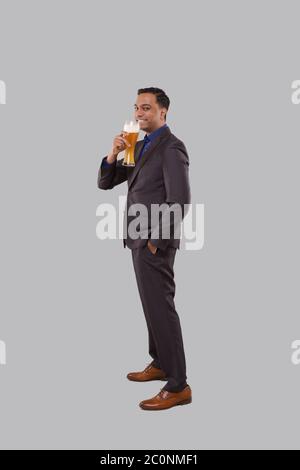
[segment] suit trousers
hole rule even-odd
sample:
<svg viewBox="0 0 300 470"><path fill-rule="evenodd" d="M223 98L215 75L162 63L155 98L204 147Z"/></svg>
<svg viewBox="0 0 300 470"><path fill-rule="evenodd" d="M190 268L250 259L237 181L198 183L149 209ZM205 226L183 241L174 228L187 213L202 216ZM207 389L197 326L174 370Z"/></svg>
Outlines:
<svg viewBox="0 0 300 470"><path fill-rule="evenodd" d="M181 327L179 317L176 311L174 302L175 290L174 273L173 269L176 252L176 248L168 246L164 251L158 248L155 254L151 252L146 243L146 245L131 250L136 279L139 293L148 330L149 349L149 353L153 360L151 364L155 367L162 369L165 373L167 377L167 382L163 389L172 392L179 392L187 385L186 380L186 365L183 341Z"/></svg>

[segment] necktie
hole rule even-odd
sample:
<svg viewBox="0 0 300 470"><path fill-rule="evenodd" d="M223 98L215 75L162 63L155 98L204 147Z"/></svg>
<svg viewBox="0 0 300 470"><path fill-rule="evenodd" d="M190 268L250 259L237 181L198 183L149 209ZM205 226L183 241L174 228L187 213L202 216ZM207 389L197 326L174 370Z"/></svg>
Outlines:
<svg viewBox="0 0 300 470"><path fill-rule="evenodd" d="M146 135L145 134L143 146L139 156L140 159L142 155L144 153L148 146L151 141L150 140L148 136Z"/></svg>

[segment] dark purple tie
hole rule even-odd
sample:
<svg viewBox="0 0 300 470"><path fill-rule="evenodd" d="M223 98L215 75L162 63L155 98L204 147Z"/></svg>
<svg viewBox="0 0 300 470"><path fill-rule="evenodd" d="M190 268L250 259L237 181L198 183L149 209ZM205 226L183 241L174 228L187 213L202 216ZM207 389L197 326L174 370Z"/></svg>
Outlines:
<svg viewBox="0 0 300 470"><path fill-rule="evenodd" d="M139 155L139 160L145 151L146 151L149 144L151 142L148 136L146 135L145 134L143 146L141 151Z"/></svg>

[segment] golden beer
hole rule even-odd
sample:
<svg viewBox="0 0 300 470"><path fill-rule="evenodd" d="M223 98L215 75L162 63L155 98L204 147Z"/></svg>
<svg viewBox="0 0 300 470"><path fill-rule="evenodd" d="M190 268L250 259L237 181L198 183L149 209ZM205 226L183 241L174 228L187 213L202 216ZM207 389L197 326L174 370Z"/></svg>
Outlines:
<svg viewBox="0 0 300 470"><path fill-rule="evenodd" d="M134 155L135 147L138 137L140 128L139 126L139 122L136 122L132 121L128 122L126 121L124 126L123 129L123 135L129 143L131 145L125 149L125 154L124 159L122 165L127 166L134 167L135 165Z"/></svg>

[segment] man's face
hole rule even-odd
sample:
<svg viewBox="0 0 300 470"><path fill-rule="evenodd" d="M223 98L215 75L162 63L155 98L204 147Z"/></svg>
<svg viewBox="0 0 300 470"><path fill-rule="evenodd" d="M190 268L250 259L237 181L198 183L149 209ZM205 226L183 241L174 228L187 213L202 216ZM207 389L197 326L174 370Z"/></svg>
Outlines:
<svg viewBox="0 0 300 470"><path fill-rule="evenodd" d="M164 117L166 113L167 109L165 108L160 108L156 100L156 96L151 93L143 93L138 95L134 106L135 112L135 119L140 121L140 129L148 134L154 131L164 125L165 121Z"/></svg>

